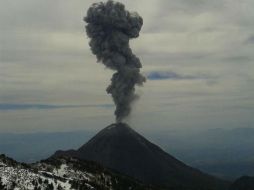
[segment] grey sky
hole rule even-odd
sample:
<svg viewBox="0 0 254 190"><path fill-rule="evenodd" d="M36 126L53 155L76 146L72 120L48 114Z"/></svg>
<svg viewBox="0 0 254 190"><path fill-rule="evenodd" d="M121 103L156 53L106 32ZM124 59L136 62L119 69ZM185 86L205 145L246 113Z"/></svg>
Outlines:
<svg viewBox="0 0 254 190"><path fill-rule="evenodd" d="M253 51L254 45L254 0L216 0L212 1L200 0L121 0L129 10L137 11L144 18L144 24L139 38L132 40L131 45L135 54L140 57L143 65L142 71L144 74L154 72L175 73L179 76L193 76L175 80L167 76L162 80L148 80L142 88L136 90L142 95L140 99L134 106L134 110L129 122L133 127L142 130L162 130L191 128L244 127L254 125L254 67L253 63L254 59ZM89 6L96 1L88 0L54 0L14 0L0 2L0 105L49 105L58 106L58 109L0 109L0 132L67 131L85 129L99 129L114 121L113 107L103 107L112 104L111 97L104 91L109 83L112 73L101 64L96 63L96 59L89 50L88 39L85 34L83 18Z"/></svg>

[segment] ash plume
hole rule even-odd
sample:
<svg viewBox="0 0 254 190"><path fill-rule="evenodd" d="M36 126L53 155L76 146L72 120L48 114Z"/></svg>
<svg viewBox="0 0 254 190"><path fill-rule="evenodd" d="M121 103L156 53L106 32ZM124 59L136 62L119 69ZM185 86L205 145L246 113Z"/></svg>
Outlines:
<svg viewBox="0 0 254 190"><path fill-rule="evenodd" d="M140 70L142 66L138 57L135 56L129 46L129 41L131 38L135 38L139 36L139 32L143 24L143 19L136 13L131 13L126 10L124 5L118 2L108 1L93 4L87 11L87 16L83 19L87 23L86 28L87 35L90 39L89 45L90 45L92 53L96 55L98 62L102 63L109 68L116 71L111 78L111 83L106 90L111 95L116 106L115 114L117 123L121 121L131 113L131 103L139 97L135 92L135 86L137 85L141 86L145 81L145 77L141 75Z"/></svg>

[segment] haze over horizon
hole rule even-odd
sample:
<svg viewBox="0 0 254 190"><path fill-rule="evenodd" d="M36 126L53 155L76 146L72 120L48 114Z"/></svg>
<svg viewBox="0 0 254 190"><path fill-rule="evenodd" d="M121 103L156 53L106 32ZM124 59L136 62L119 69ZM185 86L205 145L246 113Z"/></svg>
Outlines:
<svg viewBox="0 0 254 190"><path fill-rule="evenodd" d="M147 78L146 84L138 91L141 97L135 104L132 114L128 122L134 128L144 131L196 130L212 128L224 128L253 127L254 121L254 73L253 56L254 39L253 24L254 14L253 10L254 2L249 0L223 0L209 1L193 0L183 1L164 0L134 1L121 0L129 11L136 11L144 18L144 24L139 37L131 42L131 47L136 55L140 58L143 65L142 72ZM85 25L82 20L93 0L80 0L72 1L62 0L53 2L48 0L38 1L26 0L20 1L0 1L0 21L1 27L0 34L0 133L11 132L19 132L23 133L88 130L98 130L114 122L114 106L110 97L105 93L105 89L109 82L113 72L96 62L96 58L92 54L88 45L88 39L85 32Z"/></svg>

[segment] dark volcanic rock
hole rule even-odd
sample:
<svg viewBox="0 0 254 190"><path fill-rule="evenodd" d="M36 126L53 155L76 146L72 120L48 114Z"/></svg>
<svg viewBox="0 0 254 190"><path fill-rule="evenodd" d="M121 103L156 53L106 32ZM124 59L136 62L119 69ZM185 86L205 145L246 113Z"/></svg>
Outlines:
<svg viewBox="0 0 254 190"><path fill-rule="evenodd" d="M254 177L244 176L236 180L235 181L230 187L229 190L254 190Z"/></svg>
<svg viewBox="0 0 254 190"><path fill-rule="evenodd" d="M116 124L112 124L101 131L85 144L77 150L62 151L58 151L52 156L60 156L65 155L75 157L82 159L95 161L102 164L107 167L123 173L138 179L146 183L160 185L179 190L183 189L208 190L220 189L224 190L227 189L227 183L199 171L186 165L167 153L157 146L149 141L129 127L128 125L121 123Z"/></svg>

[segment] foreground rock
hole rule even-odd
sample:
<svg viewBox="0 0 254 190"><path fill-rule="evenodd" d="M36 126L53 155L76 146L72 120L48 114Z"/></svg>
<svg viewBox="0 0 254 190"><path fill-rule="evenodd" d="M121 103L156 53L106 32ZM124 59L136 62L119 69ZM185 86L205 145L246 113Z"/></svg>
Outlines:
<svg viewBox="0 0 254 190"><path fill-rule="evenodd" d="M128 189L137 190L158 190L158 188L146 186L138 181L109 170L93 162L83 161L78 160L78 159L61 157L57 158L52 158L30 165L19 163L3 155L0 155L0 189L3 190L72 190L130 190Z"/></svg>

